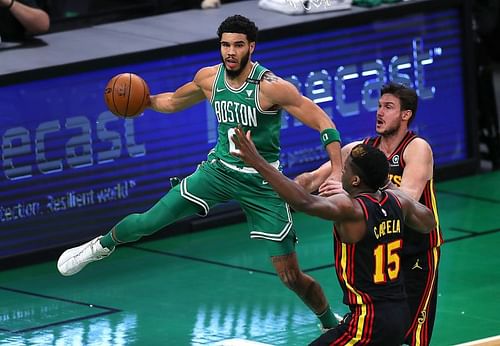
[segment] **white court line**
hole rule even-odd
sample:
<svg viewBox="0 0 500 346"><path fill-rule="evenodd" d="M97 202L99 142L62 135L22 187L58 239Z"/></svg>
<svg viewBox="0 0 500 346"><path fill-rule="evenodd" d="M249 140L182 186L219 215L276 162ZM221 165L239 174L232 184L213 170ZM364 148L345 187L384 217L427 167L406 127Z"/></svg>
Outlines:
<svg viewBox="0 0 500 346"><path fill-rule="evenodd" d="M478 345L485 346L499 346L500 344L500 334L496 336L490 337L473 341L465 343L454 345L457 346L480 346Z"/></svg>

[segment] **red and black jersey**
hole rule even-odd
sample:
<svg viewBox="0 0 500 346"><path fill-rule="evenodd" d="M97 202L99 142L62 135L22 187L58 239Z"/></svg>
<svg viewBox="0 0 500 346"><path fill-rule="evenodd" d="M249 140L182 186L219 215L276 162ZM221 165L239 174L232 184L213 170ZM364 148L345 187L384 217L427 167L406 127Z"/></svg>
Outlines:
<svg viewBox="0 0 500 346"><path fill-rule="evenodd" d="M337 227L334 228L334 238L335 266L337 275L344 294L344 303L351 306L371 304L380 301L392 301L406 299L401 269L400 256L403 247L404 221L400 203L396 196L389 192L382 192L382 198L379 202L369 194L362 194L355 197L363 208L366 222L366 232L363 238L355 244L342 243L339 237Z"/></svg>
<svg viewBox="0 0 500 346"><path fill-rule="evenodd" d="M404 239L405 243L404 254L415 254L426 251L431 248L440 246L443 242L437 209L437 205L433 178L426 183L419 201L433 211L437 226L428 234L423 234L407 228ZM401 185L402 177L405 166L403 155L404 151L410 142L418 136L409 130L392 154L387 157L389 164L389 176L391 181L399 187ZM367 138L362 142L377 148L379 146L381 139L380 135L375 137Z"/></svg>

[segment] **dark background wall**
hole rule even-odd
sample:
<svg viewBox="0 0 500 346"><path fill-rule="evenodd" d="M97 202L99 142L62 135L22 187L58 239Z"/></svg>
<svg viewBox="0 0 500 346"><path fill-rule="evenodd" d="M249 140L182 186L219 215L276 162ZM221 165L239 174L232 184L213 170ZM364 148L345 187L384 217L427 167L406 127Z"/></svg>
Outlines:
<svg viewBox="0 0 500 346"><path fill-rule="evenodd" d="M39 0L40 6L48 12L52 20L51 31L59 31L99 24L160 14L191 9L200 8L201 0L144 0L140 1L130 0ZM221 3L225 4L241 0L222 0Z"/></svg>

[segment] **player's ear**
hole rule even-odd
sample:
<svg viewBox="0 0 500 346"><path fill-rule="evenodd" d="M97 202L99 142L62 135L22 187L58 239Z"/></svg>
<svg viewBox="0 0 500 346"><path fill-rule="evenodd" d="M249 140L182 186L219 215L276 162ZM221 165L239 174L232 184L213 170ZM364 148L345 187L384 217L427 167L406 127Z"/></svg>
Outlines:
<svg viewBox="0 0 500 346"><path fill-rule="evenodd" d="M256 44L256 42L251 42L249 43L250 49L250 53L252 54L254 52Z"/></svg>
<svg viewBox="0 0 500 346"><path fill-rule="evenodd" d="M412 115L412 111L410 110L406 110L402 112L404 113L403 114L402 119L406 121L410 121L408 120L410 119Z"/></svg>
<svg viewBox="0 0 500 346"><path fill-rule="evenodd" d="M360 185L361 181L360 177L357 175L353 175L351 179L351 185L354 187L358 187Z"/></svg>

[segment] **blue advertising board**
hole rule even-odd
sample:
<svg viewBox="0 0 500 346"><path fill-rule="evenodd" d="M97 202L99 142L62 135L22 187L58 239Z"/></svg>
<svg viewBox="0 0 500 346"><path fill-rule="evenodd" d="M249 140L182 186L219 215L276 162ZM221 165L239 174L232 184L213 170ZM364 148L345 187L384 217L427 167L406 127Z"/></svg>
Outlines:
<svg viewBox="0 0 500 346"><path fill-rule="evenodd" d="M0 185L0 258L57 247L87 239L105 232L128 213L144 211L169 190L169 178L175 176L183 177L191 173L215 144L217 120L207 101L176 114L162 114L149 110L138 118L126 120L116 117L107 110L103 98L103 91L110 77L123 72L132 72L144 77L153 93L171 91L191 80L200 67L217 64L220 60L218 47L212 51L171 57L156 60L0 87L0 125L1 147ZM288 80L329 114L341 132L344 143L360 139L373 134L380 86L389 81L403 82L416 88L420 103L412 128L431 143L434 151L436 165L453 164L468 159L464 92L462 25L459 11L454 8L424 13L416 13L392 19L258 43L253 59L272 70L277 75ZM316 132L285 113L282 120L281 161L285 174L291 177L317 167L328 159Z"/></svg>

